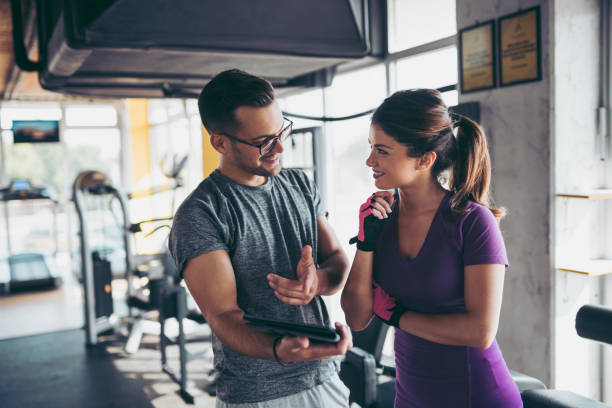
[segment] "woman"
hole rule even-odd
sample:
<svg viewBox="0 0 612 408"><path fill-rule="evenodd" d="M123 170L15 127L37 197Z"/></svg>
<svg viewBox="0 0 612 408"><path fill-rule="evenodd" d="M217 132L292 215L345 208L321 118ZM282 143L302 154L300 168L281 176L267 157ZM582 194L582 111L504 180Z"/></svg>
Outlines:
<svg viewBox="0 0 612 408"><path fill-rule="evenodd" d="M492 206L489 199L490 161L484 134L479 125L466 117L452 117L437 90L418 89L398 92L386 99L373 115L369 140L372 149L366 163L373 170L376 187L382 190L398 189L400 195L396 200L389 191L380 191L369 198L360 210L360 227L355 258L342 297L342 304L349 326L354 330L364 330L375 313L396 328L394 346L397 366L395 407L522 407L520 394L510 375L495 338L501 306L504 274L508 263L504 243L497 223L505 211ZM448 191L443 186L443 172L448 169Z"/></svg>

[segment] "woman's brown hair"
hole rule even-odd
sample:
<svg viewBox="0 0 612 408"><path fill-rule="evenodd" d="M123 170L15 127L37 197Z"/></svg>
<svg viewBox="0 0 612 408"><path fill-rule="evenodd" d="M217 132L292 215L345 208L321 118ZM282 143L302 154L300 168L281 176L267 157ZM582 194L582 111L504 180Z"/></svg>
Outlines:
<svg viewBox="0 0 612 408"><path fill-rule="evenodd" d="M419 157L428 152L435 152L437 156L431 171L434 178L439 181L442 172L450 168L449 186L452 193L451 210L456 213L465 213L465 208L468 200L486 206L499 221L505 214L505 209L492 206L489 190L491 177L491 163L484 131L476 122L466 117L452 114L444 103L439 92L431 89L412 89L397 92L386 99L373 114L372 124L378 126L387 134L408 147L408 156ZM452 131L457 128L456 137Z"/></svg>

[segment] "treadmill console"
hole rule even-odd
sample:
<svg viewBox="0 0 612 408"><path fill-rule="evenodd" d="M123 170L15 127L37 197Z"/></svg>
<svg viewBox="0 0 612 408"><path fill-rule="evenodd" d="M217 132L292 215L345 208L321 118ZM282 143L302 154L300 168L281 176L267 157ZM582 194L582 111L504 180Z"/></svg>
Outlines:
<svg viewBox="0 0 612 408"><path fill-rule="evenodd" d="M25 191L29 191L31 188L30 182L27 180L13 180L10 185L9 190L12 192Z"/></svg>
<svg viewBox="0 0 612 408"><path fill-rule="evenodd" d="M11 182L9 186L0 190L0 198L2 201L23 200L40 199L55 200L55 198L51 196L51 191L44 187L33 187L28 179L16 179Z"/></svg>

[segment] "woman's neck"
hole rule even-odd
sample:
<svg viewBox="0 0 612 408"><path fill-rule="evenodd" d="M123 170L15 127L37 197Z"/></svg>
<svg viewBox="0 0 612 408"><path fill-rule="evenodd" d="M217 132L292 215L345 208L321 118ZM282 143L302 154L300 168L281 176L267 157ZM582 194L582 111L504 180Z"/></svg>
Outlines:
<svg viewBox="0 0 612 408"><path fill-rule="evenodd" d="M431 180L430 182L422 183L410 186L400 187L399 190L399 206L400 212L407 213L419 213L437 209L442 199L446 193L446 191L436 180Z"/></svg>

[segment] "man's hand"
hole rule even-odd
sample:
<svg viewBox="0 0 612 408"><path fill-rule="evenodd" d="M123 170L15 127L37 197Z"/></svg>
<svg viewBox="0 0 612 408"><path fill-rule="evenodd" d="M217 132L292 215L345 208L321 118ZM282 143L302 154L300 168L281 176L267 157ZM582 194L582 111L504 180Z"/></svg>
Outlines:
<svg viewBox="0 0 612 408"><path fill-rule="evenodd" d="M276 354L281 362L316 360L319 360L331 357L335 355L343 355L353 346L351 330L346 326L336 321L335 326L340 332L342 338L337 344L319 343L311 343L307 337L292 337L286 336L276 345Z"/></svg>
<svg viewBox="0 0 612 408"><path fill-rule="evenodd" d="M269 284L274 290L275 295L283 302L291 305L308 305L318 293L319 287L319 280L316 267L312 255L312 247L308 244L302 249L301 258L297 266L297 274L298 280L287 279L275 274L268 274L268 278Z"/></svg>

